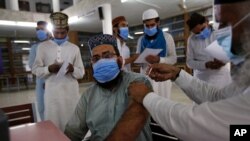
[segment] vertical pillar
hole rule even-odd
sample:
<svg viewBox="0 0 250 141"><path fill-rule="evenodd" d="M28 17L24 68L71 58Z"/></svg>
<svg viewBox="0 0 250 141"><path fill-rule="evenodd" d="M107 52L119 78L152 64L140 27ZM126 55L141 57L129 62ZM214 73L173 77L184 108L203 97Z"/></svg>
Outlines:
<svg viewBox="0 0 250 141"><path fill-rule="evenodd" d="M73 43L78 46L79 45L78 32L76 31L69 31L68 35L69 39L70 42Z"/></svg>
<svg viewBox="0 0 250 141"><path fill-rule="evenodd" d="M34 0L29 0L30 10L32 12L36 12L36 5Z"/></svg>
<svg viewBox="0 0 250 141"><path fill-rule="evenodd" d="M53 12L59 12L60 10L60 0L52 0L53 6Z"/></svg>
<svg viewBox="0 0 250 141"><path fill-rule="evenodd" d="M78 4L80 0L73 0L73 5L77 5Z"/></svg>
<svg viewBox="0 0 250 141"><path fill-rule="evenodd" d="M5 1L6 3L6 9L14 10L19 11L19 7L18 0L7 0Z"/></svg>
<svg viewBox="0 0 250 141"><path fill-rule="evenodd" d="M102 9L101 11L103 15L102 23L103 33L104 34L108 34L112 35L113 34L112 29L112 13L111 4L104 4L100 7L103 7L100 9ZM99 9L99 13L100 15L100 11Z"/></svg>

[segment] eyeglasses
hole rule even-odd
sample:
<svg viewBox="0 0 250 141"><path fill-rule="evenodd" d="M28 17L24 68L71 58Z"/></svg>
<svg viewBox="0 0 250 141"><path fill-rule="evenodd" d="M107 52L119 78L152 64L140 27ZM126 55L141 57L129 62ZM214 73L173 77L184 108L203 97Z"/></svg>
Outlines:
<svg viewBox="0 0 250 141"><path fill-rule="evenodd" d="M107 59L112 58L117 55L117 54L110 52L104 52L103 51L102 56L98 55L95 55L91 57L91 61L94 63L101 59L102 58L103 58Z"/></svg>

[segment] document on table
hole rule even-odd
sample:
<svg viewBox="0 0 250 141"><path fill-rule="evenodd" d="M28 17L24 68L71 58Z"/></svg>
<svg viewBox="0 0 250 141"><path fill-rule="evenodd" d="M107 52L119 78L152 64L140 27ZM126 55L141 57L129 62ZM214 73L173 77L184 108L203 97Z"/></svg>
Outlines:
<svg viewBox="0 0 250 141"><path fill-rule="evenodd" d="M145 48L144 50L140 55L135 61L134 63L149 63L144 59L149 55L157 55L163 50L161 49L157 49Z"/></svg>
<svg viewBox="0 0 250 141"><path fill-rule="evenodd" d="M211 56L225 63L229 62L230 60L226 53L224 52L222 47L219 45L217 41L215 41L213 42L204 49L205 51L206 52Z"/></svg>

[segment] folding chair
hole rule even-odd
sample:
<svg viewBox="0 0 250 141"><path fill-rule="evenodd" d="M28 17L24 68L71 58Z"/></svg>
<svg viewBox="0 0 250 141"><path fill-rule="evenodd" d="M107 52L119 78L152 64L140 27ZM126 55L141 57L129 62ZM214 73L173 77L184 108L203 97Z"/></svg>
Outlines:
<svg viewBox="0 0 250 141"><path fill-rule="evenodd" d="M33 108L33 104L31 103L28 104L18 105L7 107L5 107L1 108L3 112L7 115L9 124L9 126L14 126L23 124L28 123L34 123L36 120L36 116L34 116L35 111L34 109L36 108Z"/></svg>

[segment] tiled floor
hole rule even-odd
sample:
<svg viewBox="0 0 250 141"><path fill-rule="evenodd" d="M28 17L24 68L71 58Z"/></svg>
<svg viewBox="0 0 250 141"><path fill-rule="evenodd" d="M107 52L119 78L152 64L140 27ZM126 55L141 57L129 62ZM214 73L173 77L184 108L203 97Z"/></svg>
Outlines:
<svg viewBox="0 0 250 141"><path fill-rule="evenodd" d="M0 107L10 106L13 105L17 105L27 103L35 103L36 100L35 95L35 90L33 89L28 89L30 90L25 90L6 92L0 92ZM184 103L191 104L191 102L186 96L181 89L180 89L174 84L173 83L171 98L172 100ZM87 87L91 85L91 83L81 83L80 86L79 93L81 94L85 91Z"/></svg>

